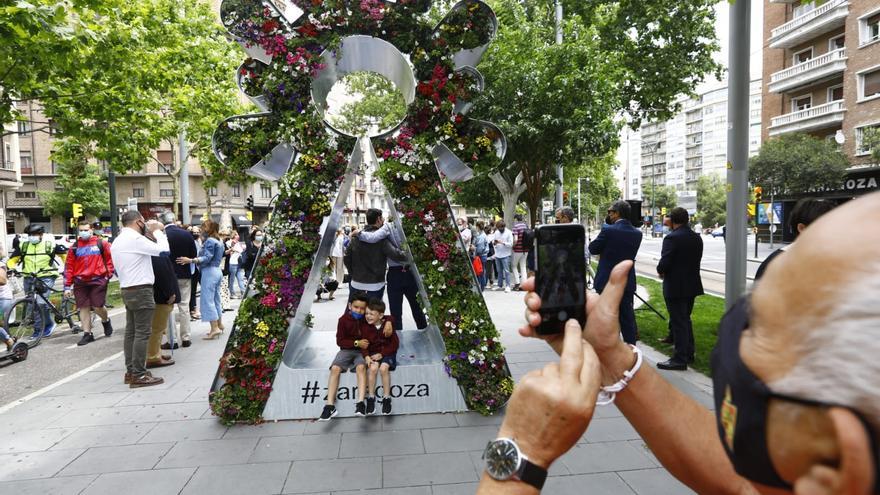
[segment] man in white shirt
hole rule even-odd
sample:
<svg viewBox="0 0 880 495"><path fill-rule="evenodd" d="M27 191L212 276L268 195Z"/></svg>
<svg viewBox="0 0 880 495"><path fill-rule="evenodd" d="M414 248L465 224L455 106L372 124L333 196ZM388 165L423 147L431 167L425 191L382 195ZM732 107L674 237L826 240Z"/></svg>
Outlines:
<svg viewBox="0 0 880 495"><path fill-rule="evenodd" d="M514 239L512 231L506 228L505 222L502 220L496 221L496 229L493 235L492 240L495 250L495 259L498 282L497 291L503 287L505 292L511 292L510 273L510 260L514 243Z"/></svg>
<svg viewBox="0 0 880 495"><path fill-rule="evenodd" d="M161 377L154 377L146 369L147 346L151 331L153 314L155 307L153 288L155 279L152 267L151 257L169 251L169 245L161 223L153 220L147 223L137 211L129 211L122 215L123 228L112 244L111 251L120 285L122 298L126 309L126 324L124 338L124 350L126 369L124 382L134 388L156 385L165 382ZM149 229L157 240L155 244L143 235Z"/></svg>

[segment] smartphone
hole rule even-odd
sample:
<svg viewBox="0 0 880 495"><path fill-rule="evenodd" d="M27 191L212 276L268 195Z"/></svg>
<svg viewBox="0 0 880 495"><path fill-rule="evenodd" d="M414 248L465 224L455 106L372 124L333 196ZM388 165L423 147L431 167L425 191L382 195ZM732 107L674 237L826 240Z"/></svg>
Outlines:
<svg viewBox="0 0 880 495"><path fill-rule="evenodd" d="M536 231L537 268L536 275L536 291L541 298L541 322L536 332L543 335L562 333L567 320L575 318L583 328L586 322L586 288L585 231L583 226L578 224L554 224L540 226Z"/></svg>

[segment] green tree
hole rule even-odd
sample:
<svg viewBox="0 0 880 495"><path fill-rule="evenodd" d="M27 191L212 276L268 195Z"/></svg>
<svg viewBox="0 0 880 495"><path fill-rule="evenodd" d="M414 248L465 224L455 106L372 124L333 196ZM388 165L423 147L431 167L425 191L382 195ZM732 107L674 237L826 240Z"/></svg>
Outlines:
<svg viewBox="0 0 880 495"><path fill-rule="evenodd" d="M678 198L676 189L673 186L659 185L651 187L647 185L642 189L642 196L643 200L642 207L650 210L653 208L655 215L661 215L662 208L666 208L667 212L676 206Z"/></svg>
<svg viewBox="0 0 880 495"><path fill-rule="evenodd" d="M678 110L677 98L689 92L710 73L719 74L720 69L711 57L716 48L713 3L707 0L626 2L612 1L567 1L563 44L556 45L552 1L495 0L491 3L500 21L499 33L479 67L486 80L486 90L475 106L475 114L498 125L508 137L508 157L498 177L505 202L518 200L517 190L523 183L527 191L526 199L533 216L539 208L541 201L556 182L555 166L559 162L567 168L575 168L584 162L584 157L603 156L617 147L621 112L625 113L635 128L645 118L664 119ZM504 211L513 211L512 206L505 204Z"/></svg>
<svg viewBox="0 0 880 495"><path fill-rule="evenodd" d="M483 209L495 213L501 214L502 201L500 193L488 176L477 176L467 181L453 184L447 184L447 189L451 194L451 199L453 203L472 209Z"/></svg>
<svg viewBox="0 0 880 495"><path fill-rule="evenodd" d="M726 193L725 184L719 175L713 174L707 174L699 177L697 185L697 220L705 226L718 224L723 226L726 222Z"/></svg>
<svg viewBox="0 0 880 495"><path fill-rule="evenodd" d="M56 190L52 191L38 191L46 214L52 216L57 215L65 217L71 217L73 203L82 204L84 213L97 216L109 208L109 198L107 194L107 187L106 176L98 166L88 161L88 146L71 139L64 139L57 142L52 153L52 158L56 162L58 176L55 181Z"/></svg>
<svg viewBox="0 0 880 495"><path fill-rule="evenodd" d="M367 71L361 71L347 74L341 82L344 86L346 95L353 100L344 102L336 115L331 115L329 119L334 126L352 135L360 136L379 130L386 130L392 128L401 122L405 116L407 107L402 94L391 81L379 74Z"/></svg>
<svg viewBox="0 0 880 495"><path fill-rule="evenodd" d="M763 144L758 154L749 160L749 178L752 183L762 187L764 196L802 193L825 187L835 188L844 180L846 169L851 165L837 144L831 141L800 133L792 133L773 138Z"/></svg>
<svg viewBox="0 0 880 495"><path fill-rule="evenodd" d="M572 206L577 213L577 205L578 177L588 179L580 181L581 191L581 215L585 220L598 221L602 218L609 205L622 196L612 172L619 165L613 152L566 168L563 188L568 191Z"/></svg>
<svg viewBox="0 0 880 495"><path fill-rule="evenodd" d="M872 159L880 163L880 127L870 127L863 130L862 147L870 152Z"/></svg>

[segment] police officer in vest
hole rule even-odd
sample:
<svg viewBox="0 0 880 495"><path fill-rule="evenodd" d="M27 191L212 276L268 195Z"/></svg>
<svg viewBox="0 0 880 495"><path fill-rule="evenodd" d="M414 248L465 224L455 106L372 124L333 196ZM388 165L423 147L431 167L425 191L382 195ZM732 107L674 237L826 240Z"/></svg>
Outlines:
<svg viewBox="0 0 880 495"><path fill-rule="evenodd" d="M49 298L50 290L54 285L59 274L55 259L56 255L60 256L62 264L67 250L64 246L54 244L54 238L50 235L45 235L44 226L37 224L31 224L26 228L27 240L19 243L6 265L13 269L18 269L24 277L24 292L30 291L34 285L35 279L39 279L44 285L45 289L42 293L45 298ZM35 322L35 331L33 337L37 336L41 328L43 329L43 337L48 337L54 330L55 324L49 313L44 300L38 297L37 301L42 310L38 321Z"/></svg>

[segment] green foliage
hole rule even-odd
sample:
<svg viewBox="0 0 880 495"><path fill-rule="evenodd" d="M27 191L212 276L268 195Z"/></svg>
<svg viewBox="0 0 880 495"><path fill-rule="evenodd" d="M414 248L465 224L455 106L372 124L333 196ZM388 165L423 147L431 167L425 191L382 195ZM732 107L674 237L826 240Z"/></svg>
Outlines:
<svg viewBox="0 0 880 495"><path fill-rule="evenodd" d="M352 135L359 136L392 128L402 121L406 114L406 104L402 95L392 82L383 76L373 72L365 71L358 71L347 75L339 82L345 86L345 93L354 99L343 104L336 115L331 115L329 119L334 126Z"/></svg>
<svg viewBox="0 0 880 495"><path fill-rule="evenodd" d="M643 185L642 196L643 200L642 207L650 210L653 206L655 215L660 215L663 207L669 210L677 205L678 198L676 189L672 186L660 185L651 186L649 182Z"/></svg>
<svg viewBox="0 0 880 495"><path fill-rule="evenodd" d="M500 193L490 178L485 175L478 175L465 182L448 185L447 188L451 194L451 201L454 203L470 209L485 209L495 213L500 213L502 200Z"/></svg>
<svg viewBox="0 0 880 495"><path fill-rule="evenodd" d="M863 130L862 147L870 152L872 159L880 163L880 127L870 127Z"/></svg>
<svg viewBox="0 0 880 495"><path fill-rule="evenodd" d="M602 218L609 205L615 200L621 197L621 192L617 186L613 173L614 168L619 166L613 153L609 153L603 156L592 159L579 164L570 166L565 169L564 188L569 194L572 206L577 210L578 177L590 179L580 181L581 191L581 214L584 219L595 219Z"/></svg>
<svg viewBox="0 0 880 495"><path fill-rule="evenodd" d="M699 177L697 187L697 220L705 226L716 225L714 224L724 225L726 222L726 193L725 184L719 175L714 174L704 175Z"/></svg>
<svg viewBox="0 0 880 495"><path fill-rule="evenodd" d="M52 155L53 159L57 164L56 191L39 191L46 215L55 216L71 217L73 203L82 204L84 213L96 216L109 208L109 202L106 177L99 167L87 161L87 147L76 141L68 138L58 142Z"/></svg>
<svg viewBox="0 0 880 495"><path fill-rule="evenodd" d="M763 144L758 154L750 159L749 168L749 178L752 184L763 188L763 194L766 199L771 195L796 194L807 192L818 188L829 187L834 188L842 182L850 163L837 144L831 141L800 133L792 133L773 138Z"/></svg>

